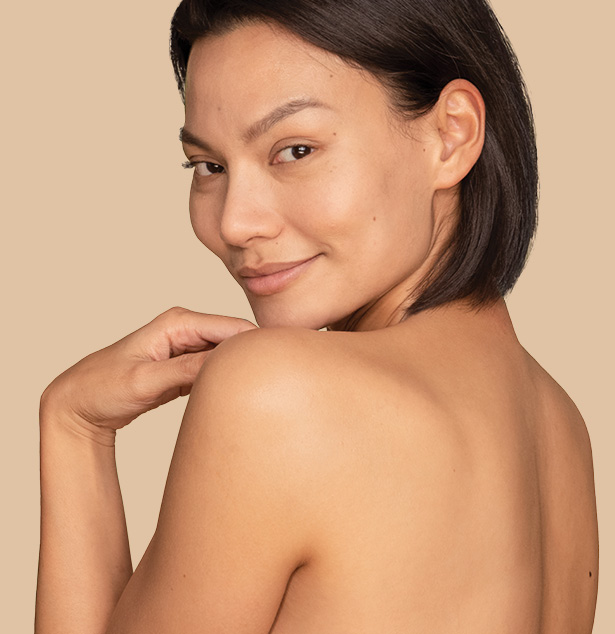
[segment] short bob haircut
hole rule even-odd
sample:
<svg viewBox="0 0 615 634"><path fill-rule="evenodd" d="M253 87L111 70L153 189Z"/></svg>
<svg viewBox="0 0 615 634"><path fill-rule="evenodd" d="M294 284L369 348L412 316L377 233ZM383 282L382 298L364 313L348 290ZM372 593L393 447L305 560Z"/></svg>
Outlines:
<svg viewBox="0 0 615 634"><path fill-rule="evenodd" d="M531 108L516 56L489 4L482 0L183 0L175 12L171 27L170 52L177 81L183 100L187 66L192 44L199 38L224 33L244 23L263 21L279 25L308 42L343 59L346 63L369 71L387 88L393 105L400 115L415 118L427 113L436 103L443 88L453 79L464 78L474 84L483 96L486 108L486 127L484 147L478 161L461 183L456 225L435 266L422 281L406 315L433 308L453 300L466 299L476 308L492 303L511 289L524 267L536 227L538 182L535 135Z"/></svg>

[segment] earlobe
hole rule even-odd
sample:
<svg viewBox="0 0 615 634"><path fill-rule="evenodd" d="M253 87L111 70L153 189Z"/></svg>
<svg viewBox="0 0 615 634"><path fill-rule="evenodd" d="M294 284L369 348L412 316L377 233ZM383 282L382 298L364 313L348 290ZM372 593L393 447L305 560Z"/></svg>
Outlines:
<svg viewBox="0 0 615 634"><path fill-rule="evenodd" d="M469 172L480 156L484 142L485 118L485 107L483 99L477 88L466 80L458 79L450 82L442 91L435 110L441 146L438 169L437 189L447 189L459 183Z"/></svg>

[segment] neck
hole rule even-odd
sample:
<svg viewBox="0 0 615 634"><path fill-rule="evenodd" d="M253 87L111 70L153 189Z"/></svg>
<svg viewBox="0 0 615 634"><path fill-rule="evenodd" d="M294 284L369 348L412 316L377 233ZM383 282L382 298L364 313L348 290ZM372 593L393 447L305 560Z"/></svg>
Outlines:
<svg viewBox="0 0 615 634"><path fill-rule="evenodd" d="M514 331L504 298L499 298L493 302L476 307L466 300L455 300L431 309L427 309L415 315L407 316L407 310L410 304L405 297L405 301L393 300L395 294L388 293L363 307L344 319L328 327L329 330L358 332L382 329L404 323L415 323L427 320L431 323L452 320L458 323L462 322L469 318L482 321L488 321L497 326L499 330L504 331L514 336Z"/></svg>
<svg viewBox="0 0 615 634"><path fill-rule="evenodd" d="M404 320L408 303L407 293L404 289L405 284L399 284L371 302L361 307L345 318L329 326L328 330L343 331L364 331L382 329L399 323Z"/></svg>

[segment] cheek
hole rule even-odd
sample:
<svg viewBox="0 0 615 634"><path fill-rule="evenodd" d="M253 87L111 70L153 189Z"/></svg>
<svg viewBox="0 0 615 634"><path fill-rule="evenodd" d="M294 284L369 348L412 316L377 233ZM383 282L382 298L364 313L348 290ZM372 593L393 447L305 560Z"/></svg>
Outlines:
<svg viewBox="0 0 615 634"><path fill-rule="evenodd" d="M346 262L352 262L356 273L367 283L371 280L394 281L400 276L409 275L422 264L429 251L433 236L432 194L426 176L419 165L410 166L394 159L388 162L384 159L379 162L355 165L356 169L338 174L338 178L333 178L325 190L328 204L325 219L333 247Z"/></svg>
<svg viewBox="0 0 615 634"><path fill-rule="evenodd" d="M392 160L382 176L373 193L374 199L378 200L379 213L375 224L385 225L388 232L397 237L397 241L401 244L419 246L430 240L433 228L433 193L426 171L422 163L407 156L405 160Z"/></svg>
<svg viewBox="0 0 615 634"><path fill-rule="evenodd" d="M421 229L430 229L424 224L430 221L430 203L429 193L417 170L407 170L398 164L387 165L382 162L367 160L356 160L342 166L328 166L318 179L297 186L292 200L287 201L288 208L294 208L304 230L314 233L318 232L324 241L339 245L340 241L354 243L361 242L360 246L390 247L391 242L404 243L415 234L422 233Z"/></svg>
<svg viewBox="0 0 615 634"><path fill-rule="evenodd" d="M294 215L302 230L327 244L338 244L340 239L352 239L370 227L371 218L370 214L375 202L365 187L366 179L360 175L360 171L349 166L342 167L334 165L329 165L319 173L318 177L296 182L291 195L285 203L286 208L295 210Z"/></svg>

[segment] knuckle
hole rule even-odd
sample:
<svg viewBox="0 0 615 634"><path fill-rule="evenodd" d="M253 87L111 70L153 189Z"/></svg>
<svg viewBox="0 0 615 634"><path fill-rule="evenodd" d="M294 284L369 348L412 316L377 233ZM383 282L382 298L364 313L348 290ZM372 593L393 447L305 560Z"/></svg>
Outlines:
<svg viewBox="0 0 615 634"><path fill-rule="evenodd" d="M166 312L172 315L183 315L189 312L186 308L178 306L175 306L167 310Z"/></svg>
<svg viewBox="0 0 615 634"><path fill-rule="evenodd" d="M176 324L181 320L185 318L186 314L190 312L186 309L178 306L173 307L168 309L155 318L152 323L164 329L171 327Z"/></svg>
<svg viewBox="0 0 615 634"><path fill-rule="evenodd" d="M190 311L182 307L178 306L175 306L168 309L159 315L156 319L164 321L171 321L176 319L184 315Z"/></svg>

